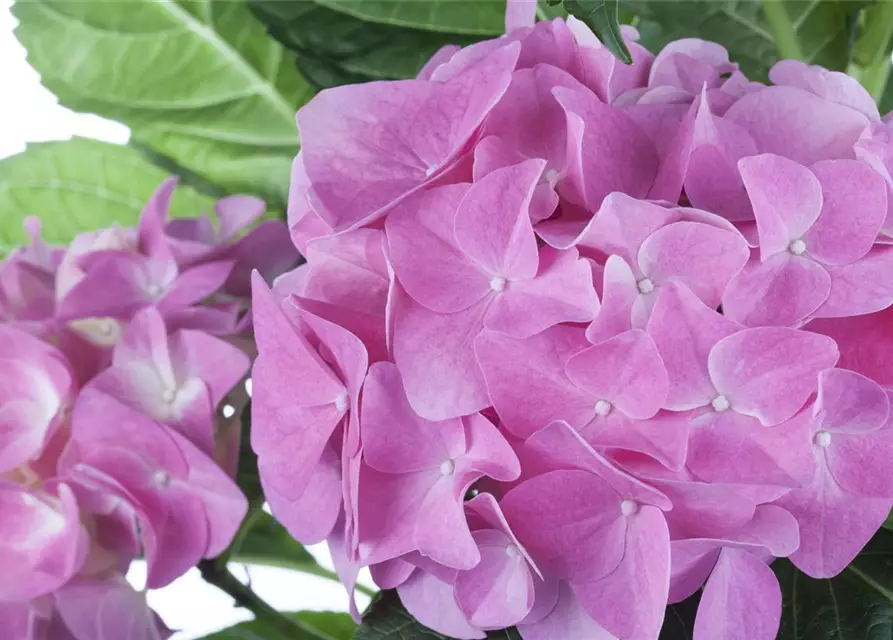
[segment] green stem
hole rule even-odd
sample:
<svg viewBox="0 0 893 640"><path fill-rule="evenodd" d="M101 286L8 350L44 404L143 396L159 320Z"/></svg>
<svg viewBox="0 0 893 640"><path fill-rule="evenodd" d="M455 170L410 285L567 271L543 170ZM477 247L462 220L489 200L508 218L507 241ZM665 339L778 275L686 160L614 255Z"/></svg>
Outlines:
<svg viewBox="0 0 893 640"><path fill-rule="evenodd" d="M872 7L868 12L865 33L856 44L854 55L857 60L865 60L863 67L859 75L859 79L875 100L879 102L883 96L891 71L890 46L893 39L893 0L883 0Z"/></svg>
<svg viewBox="0 0 893 640"><path fill-rule="evenodd" d="M246 608L254 614L255 618L281 634L284 639L291 640L298 638L315 638L321 640L328 640L327 636L295 619L284 616L255 594L253 590L241 582L230 572L226 566L213 560L203 560L197 565L204 580L213 585L233 598L237 605Z"/></svg>
<svg viewBox="0 0 893 640"><path fill-rule="evenodd" d="M783 3L779 0L763 0L763 14L775 40L779 53L782 58L804 59L804 54L799 42L794 26Z"/></svg>

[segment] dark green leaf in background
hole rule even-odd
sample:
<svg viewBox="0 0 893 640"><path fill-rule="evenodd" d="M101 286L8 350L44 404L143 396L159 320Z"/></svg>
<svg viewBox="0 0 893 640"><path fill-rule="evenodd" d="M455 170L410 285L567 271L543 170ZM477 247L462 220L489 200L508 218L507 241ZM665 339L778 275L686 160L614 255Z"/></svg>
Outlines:
<svg viewBox="0 0 893 640"><path fill-rule="evenodd" d="M740 64L743 72L753 80L766 81L770 67L780 58L779 49L765 15L763 3L746 0L684 0L677 2L638 0L627 0L623 7L634 11L643 22L637 26L642 34L642 43L655 52L671 40L696 37L718 42L729 50L730 58ZM810 64L820 64L831 69L845 70L849 61L851 46L851 16L867 3L858 0L824 1L813 0L808 2L790 1L777 3L778 7L784 10L795 33L797 45L803 54L803 59Z"/></svg>
<svg viewBox="0 0 893 640"><path fill-rule="evenodd" d="M778 560L773 566L782 588L784 604L779 640L889 640L893 635L893 532L882 528L856 559L838 576L825 580L814 580L801 573L788 560Z"/></svg>
<svg viewBox="0 0 893 640"><path fill-rule="evenodd" d="M0 257L26 240L21 221L32 215L41 217L44 238L53 243L67 243L78 233L108 226L112 224L135 225L140 212L152 193L170 174L152 164L138 151L130 147L79 138L68 141L29 144L25 152L0 160ZM171 208L172 215L195 216L212 208L213 200L182 185L175 192Z"/></svg>
<svg viewBox="0 0 893 640"><path fill-rule="evenodd" d="M271 35L296 54L298 66L305 77L320 88L373 80L413 78L427 60L440 48L449 44L465 46L480 39L472 36L409 28L376 22L369 22L307 0L248 0L256 15L267 25Z"/></svg>
<svg viewBox="0 0 893 640"><path fill-rule="evenodd" d="M610 52L624 63L629 64L632 60L628 49L621 35L618 17L618 0L564 0L564 6L570 14L587 24Z"/></svg>
<svg viewBox="0 0 893 640"><path fill-rule="evenodd" d="M694 634L694 623L701 596L700 589L696 594L685 600L667 607L663 625L658 640L693 640Z"/></svg>
<svg viewBox="0 0 893 640"><path fill-rule="evenodd" d="M317 3L369 22L451 34L470 35L484 38L500 36L504 31L505 0L426 0L422 1L390 0L313 0Z"/></svg>
<svg viewBox="0 0 893 640"><path fill-rule="evenodd" d="M274 207L282 208L286 198L290 164L299 146L293 114L314 92L295 68L293 57L268 36L243 2L130 0L126 2L95 2L76 0L18 0L12 10L19 23L15 33L27 50L28 60L64 106L117 120L130 126L133 139L230 192L252 192L266 197Z"/></svg>
<svg viewBox="0 0 893 640"><path fill-rule="evenodd" d="M296 613L286 613L285 615L296 619L305 626L315 631L315 635L308 634L303 638L293 636L287 639L283 638L281 633L270 628L262 622L257 620L248 621L207 636L202 640L306 640L350 640L356 627L349 615L341 613L305 611Z"/></svg>

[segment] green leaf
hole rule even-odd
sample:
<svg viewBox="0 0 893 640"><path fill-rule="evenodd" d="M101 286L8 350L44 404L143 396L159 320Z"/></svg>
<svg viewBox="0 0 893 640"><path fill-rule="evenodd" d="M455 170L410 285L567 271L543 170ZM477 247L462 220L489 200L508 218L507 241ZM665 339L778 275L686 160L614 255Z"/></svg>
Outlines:
<svg viewBox="0 0 893 640"><path fill-rule="evenodd" d="M259 476L257 456L251 446L251 401L249 400L242 409L238 467L236 475L236 483L248 499L251 505L259 507L263 502L263 493Z"/></svg>
<svg viewBox="0 0 893 640"><path fill-rule="evenodd" d="M744 73L753 80L764 81L768 79L768 71L779 58L779 50L765 16L762 3L745 0L684 0L677 2L629 0L623 4L649 23L659 25L659 30L648 28L648 38L642 29L642 43L655 52L670 40L689 37L696 37L716 41L728 48L731 59L739 63ZM804 60L811 64L820 64L831 69L845 70L850 59L852 15L860 10L866 2L845 0L833 1L811 0L807 2L781 2L790 21Z"/></svg>
<svg viewBox="0 0 893 640"><path fill-rule="evenodd" d="M692 640L694 636L694 622L701 595L700 590L692 596L682 602L671 605L667 607L661 632L658 640Z"/></svg>
<svg viewBox="0 0 893 640"><path fill-rule="evenodd" d="M504 18L506 3L500 0L432 0L418 1L396 0L313 0L317 3L369 22L412 28L428 31L489 37L502 35L504 31Z"/></svg>
<svg viewBox="0 0 893 640"><path fill-rule="evenodd" d="M297 63L304 76L316 85L323 87L373 80L410 78L415 76L423 65L438 49L448 44L468 45L479 39L475 37L433 32L365 21L305 0L250 0L249 5L261 21L266 24L271 35L297 54Z"/></svg>
<svg viewBox="0 0 893 640"><path fill-rule="evenodd" d="M618 0L565 0L564 5L569 13L587 24L610 52L616 57L628 65L632 62L630 53L622 37L618 17Z"/></svg>
<svg viewBox="0 0 893 640"><path fill-rule="evenodd" d="M133 139L230 192L247 191L263 195L279 207L285 202L291 161L299 146L293 114L314 92L296 70L292 56L268 36L244 3L207 0L100 2L76 0L18 0L12 10L20 22L15 33L28 52L28 60L64 106L121 121L131 127Z"/></svg>
<svg viewBox="0 0 893 640"><path fill-rule="evenodd" d="M414 619L401 603L396 591L382 591L377 595L364 613L362 623L357 630L353 640L452 640L451 638L427 628ZM498 631L488 632L487 637L492 640L522 640L516 629L511 628Z"/></svg>
<svg viewBox="0 0 893 640"><path fill-rule="evenodd" d="M841 573L832 579L818 580L810 578L798 570L787 560L775 561L773 567L781 585L784 599L781 626L777 640L816 640L824 638L838 640L889 640L893 635L893 532L882 528L856 559Z"/></svg>
<svg viewBox="0 0 893 640"><path fill-rule="evenodd" d="M139 151L130 147L78 138L67 141L30 144L23 152L0 161L0 256L26 240L21 221L32 215L39 216L43 222L44 238L53 243L67 243L78 233L114 224L134 225L149 196L169 174L148 162ZM212 200L187 187L181 187L175 191L171 210L174 215L196 215L212 206Z"/></svg>
<svg viewBox="0 0 893 640"><path fill-rule="evenodd" d="M306 611L302 612L284 614L297 620L317 633L318 635L308 634L304 637L316 640L350 640L356 627L350 616L343 613ZM278 640L282 637L279 632L271 629L258 619L238 624L234 626L207 636L202 640ZM287 640L302 640L304 639L292 637Z"/></svg>

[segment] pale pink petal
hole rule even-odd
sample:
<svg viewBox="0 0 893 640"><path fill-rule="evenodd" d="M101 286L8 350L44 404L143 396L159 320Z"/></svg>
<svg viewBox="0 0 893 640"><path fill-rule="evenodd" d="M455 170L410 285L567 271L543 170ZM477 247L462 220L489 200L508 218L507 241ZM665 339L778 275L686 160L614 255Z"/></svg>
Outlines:
<svg viewBox="0 0 893 640"><path fill-rule="evenodd" d="M507 429L517 436L526 438L554 420L562 419L574 426L582 426L594 416L594 406L589 395L578 388L568 378L564 370L568 359L588 346L582 330L559 325L527 339L517 339L491 331L483 331L475 342L475 351L483 372L490 400Z"/></svg>
<svg viewBox="0 0 893 640"><path fill-rule="evenodd" d="M597 314L592 322L586 330L586 337L592 343L598 343L609 339L633 328L631 319L633 307L640 295L635 275L624 259L617 255L611 255L607 260L604 270L602 302Z"/></svg>
<svg viewBox="0 0 893 640"><path fill-rule="evenodd" d="M723 549L703 592L694 626L694 638L698 640L734 640L740 638L751 640L773 640L776 636L781 616L781 591L774 573L763 561L745 550Z"/></svg>
<svg viewBox="0 0 893 640"><path fill-rule="evenodd" d="M708 362L711 377L719 393L723 394L736 412L755 417L763 424L768 426L781 423L794 415L817 388L818 371L834 366L838 358L838 350L833 340L821 335L780 327L761 327L747 329L719 341L711 351Z"/></svg>
<svg viewBox="0 0 893 640"><path fill-rule="evenodd" d="M855 372L842 369L829 369L819 373L819 385L815 411L820 418L822 430L855 434L861 434L876 431L885 425L890 414L890 402L886 391L873 380Z"/></svg>
<svg viewBox="0 0 893 640"><path fill-rule="evenodd" d="M455 487L454 476L444 475L429 491L418 509L413 539L415 546L421 554L440 564L462 570L469 570L480 562L481 556L469 529L463 509L461 489ZM442 469L435 472L439 475L443 473Z"/></svg>
<svg viewBox="0 0 893 640"><path fill-rule="evenodd" d="M519 624L518 628L524 640L556 640L560 638L585 638L589 640L616 640L615 636L607 631L589 616L578 600L569 584L562 581L559 586L558 600L549 614L535 622Z"/></svg>
<svg viewBox="0 0 893 640"><path fill-rule="evenodd" d="M427 627L461 640L483 638L487 637L485 633L471 624L461 610L455 599L453 585L442 581L418 568L409 579L397 588L400 599L406 609L414 618Z"/></svg>
<svg viewBox="0 0 893 640"><path fill-rule="evenodd" d="M876 245L861 259L851 264L838 266L827 266L831 281L830 292L825 302L816 313L816 317L847 317L868 314L887 309L893 302L893 279L888 277L893 267L893 246Z"/></svg>
<svg viewBox="0 0 893 640"><path fill-rule="evenodd" d="M774 84L798 87L833 102L850 107L860 112L872 121L880 121L880 116L875 100L856 79L841 72L828 70L818 65L809 65L795 58L778 61L770 70L769 77Z"/></svg>
<svg viewBox="0 0 893 640"><path fill-rule="evenodd" d="M567 363L567 375L576 385L590 394L595 412L599 413L598 402L610 403L601 407L606 414L614 406L625 415L637 419L651 418L660 408L666 399L668 386L667 373L655 343L646 332L638 330L632 330L593 346L570 358Z"/></svg>

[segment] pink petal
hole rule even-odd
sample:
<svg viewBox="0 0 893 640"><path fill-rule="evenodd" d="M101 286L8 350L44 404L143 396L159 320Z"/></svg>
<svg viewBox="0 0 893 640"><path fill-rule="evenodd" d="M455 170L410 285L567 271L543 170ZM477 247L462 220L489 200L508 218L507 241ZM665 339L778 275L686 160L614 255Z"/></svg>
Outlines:
<svg viewBox="0 0 893 640"><path fill-rule="evenodd" d="M647 420L632 420L618 414L595 418L587 427L581 430L581 434L593 447L641 452L654 458L669 468L678 470L685 464L689 434L688 417L669 412L662 412Z"/></svg>
<svg viewBox="0 0 893 640"><path fill-rule="evenodd" d="M533 191L545 165L542 160L530 160L519 164L495 170L473 184L460 202L455 216L454 229L456 244L479 268L489 275L498 276L511 280L532 278L537 272L537 258L536 239L529 219L529 207Z"/></svg>
<svg viewBox="0 0 893 640"><path fill-rule="evenodd" d="M200 331L182 330L175 336L175 357L187 366L187 371L207 384L211 395L211 405L216 408L223 399L242 379L248 373L251 363L250 358L241 350L227 342Z"/></svg>
<svg viewBox="0 0 893 640"><path fill-rule="evenodd" d="M877 121L881 118L875 101L865 88L854 78L844 73L825 69L818 65L808 65L800 60L786 59L776 63L770 71L770 79L774 84L798 87L835 103L847 106L860 112L870 120Z"/></svg>
<svg viewBox="0 0 893 640"><path fill-rule="evenodd" d="M405 473L438 467L443 461L464 453L465 447L464 427L458 418L437 423L424 419L414 413L407 400L400 375L395 365L388 363L378 363L370 368L364 387L361 411L361 427L363 435L364 458L369 465L379 471L387 473Z"/></svg>
<svg viewBox="0 0 893 640"><path fill-rule="evenodd" d="M893 506L893 498L865 498L843 491L823 463L809 488L794 490L777 501L779 505L790 511L799 522L801 543L799 549L790 556L791 561L802 571L813 578L827 578L837 575L850 563L881 526Z"/></svg>
<svg viewBox="0 0 893 640"><path fill-rule="evenodd" d="M533 623L519 625L519 630L525 640L555 640L559 638L585 638L589 640L616 640L615 636L607 631L589 616L578 600L569 584L560 582L558 600L551 612L541 620Z"/></svg>
<svg viewBox="0 0 893 640"><path fill-rule="evenodd" d="M573 589L583 606L596 621L619 638L628 638L632 640L655 638L660 632L667 603L670 569L670 541L666 523L660 509L643 504L635 513L623 517L626 522L625 548L623 560L611 574L594 581L584 578L582 583L572 582Z"/></svg>
<svg viewBox="0 0 893 640"><path fill-rule="evenodd" d="M893 498L893 480L889 471L889 462L893 453L893 425L889 421L884 427L871 433L832 433L831 443L826 450L828 470L842 489L854 495L867 498Z"/></svg>
<svg viewBox="0 0 893 640"><path fill-rule="evenodd" d="M598 300L592 281L592 271L587 261L578 257L576 249L560 251L547 246L542 249L539 256L539 270L534 279L508 282L504 291L497 296L484 319L485 327L511 335L521 337L531 336L561 322L588 322L598 309Z"/></svg>
<svg viewBox="0 0 893 640"><path fill-rule="evenodd" d="M607 255L617 254L632 266L638 266L637 256L642 243L655 231L679 219L679 214L650 202L635 199L622 193L613 193L605 198L585 236L580 244L600 251Z"/></svg>
<svg viewBox="0 0 893 640"><path fill-rule="evenodd" d="M781 423L794 415L816 389L818 372L835 364L838 358L837 347L833 340L821 335L780 327L762 327L744 330L719 341L711 351L708 362L711 377L719 393L725 395L734 411L755 417L767 426Z"/></svg>
<svg viewBox="0 0 893 640"><path fill-rule="evenodd" d="M233 270L233 261L215 261L196 266L183 271L157 302L158 309L163 313L173 311L196 304L215 293L222 288Z"/></svg>
<svg viewBox="0 0 893 640"><path fill-rule="evenodd" d="M659 229L643 242L638 254L638 265L644 275L658 285L673 281L682 282L710 307L718 306L728 284L747 262L750 255L746 242L741 234L694 222L678 222Z"/></svg>
<svg viewBox="0 0 893 640"><path fill-rule="evenodd" d="M623 556L625 523L620 512L620 495L596 475L583 471L569 470L550 472L525 481L508 492L500 503L506 518L524 546L541 565L561 578L571 580L595 580L608 574L617 567Z"/></svg>
<svg viewBox="0 0 893 640"><path fill-rule="evenodd" d="M822 210L823 197L822 186L817 177L808 169L784 157L770 154L765 154L743 159L739 163L739 169L752 205L759 232L761 255L763 261L775 254L787 250L792 242L802 238L818 218Z"/></svg>
<svg viewBox="0 0 893 640"><path fill-rule="evenodd" d="M629 265L619 255L611 255L605 264L602 302L597 314L587 329L586 336L591 343L599 343L616 336L633 328L631 319L633 307L640 295L635 276Z"/></svg>
<svg viewBox="0 0 893 640"><path fill-rule="evenodd" d="M858 261L847 265L826 267L831 279L830 292L825 302L816 313L816 317L848 317L873 313L888 308L893 302L893 280L887 277L893 267L893 247L878 245L869 251L867 255Z"/></svg>
<svg viewBox="0 0 893 640"><path fill-rule="evenodd" d="M827 269L810 259L794 255L786 251L773 256L762 262L753 257L736 277L731 280L723 296L723 313L730 319L748 326L772 325L781 326L797 326L818 310L828 300L832 287L832 279Z"/></svg>
<svg viewBox="0 0 893 640"><path fill-rule="evenodd" d="M827 335L834 339L840 351L839 367L852 370L869 377L885 388L893 387L893 315L893 308L879 312L850 318L831 318L814 320L805 326L808 330Z"/></svg>
<svg viewBox="0 0 893 640"><path fill-rule="evenodd" d="M668 373L669 391L663 407L675 411L682 411L707 405L716 397L717 393L709 374L707 363L710 350L720 340L738 331L741 327L708 307L685 286L678 283L671 283L660 292L647 326L647 332L653 338Z"/></svg>
<svg viewBox="0 0 893 640"><path fill-rule="evenodd" d="M829 431L860 434L876 431L885 425L890 414L890 402L887 394L882 387L869 378L855 372L842 369L829 369L819 373L818 397L816 403L816 414L820 416L822 428Z"/></svg>
<svg viewBox="0 0 893 640"><path fill-rule="evenodd" d="M809 482L815 471L815 460L812 447L809 415L803 415L783 424L767 428L755 420L738 414L731 410L722 413L709 410L708 414L696 418L692 426L687 465L695 475L704 481L717 483L775 485L789 487L797 487Z"/></svg>
<svg viewBox="0 0 893 640"><path fill-rule="evenodd" d="M466 520L462 503L464 491L456 488L453 476L446 475L436 482L427 494L418 511L413 539L416 547L421 554L440 564L462 570L467 570L477 565L481 559L480 553L473 539Z"/></svg>
<svg viewBox="0 0 893 640"><path fill-rule="evenodd" d="M464 185L454 185L430 190L411 197L396 207L387 219L386 224L390 259L400 283L412 298L432 311L448 313L464 310L490 294L490 278L460 250L456 243L454 228L458 206L469 189Z"/></svg>
<svg viewBox="0 0 893 640"><path fill-rule="evenodd" d="M517 339L491 331L483 331L475 342L475 351L483 372L489 397L506 428L518 437L527 437L555 419L563 419L575 426L583 426L594 414L594 405L589 395L572 384L565 372L565 365L572 355L583 350L588 344L581 329L559 325L527 339Z"/></svg>
<svg viewBox="0 0 893 640"><path fill-rule="evenodd" d="M264 201L256 197L245 195L234 195L217 200L214 205L214 212L220 222L219 236L222 241L230 240L247 228L263 214L266 207Z"/></svg>
<svg viewBox="0 0 893 640"><path fill-rule="evenodd" d="M302 141L303 162L315 194L322 206L321 214L338 231L357 226L381 215L387 207L430 181L432 174L449 164L507 88L520 50L520 45L513 44L496 50L449 81L441 83L414 80L341 87L322 92L301 109L298 120Z"/></svg>
<svg viewBox="0 0 893 640"><path fill-rule="evenodd" d="M421 570L417 570L409 579L397 588L402 603L413 617L425 626L458 639L470 639L485 638L486 634L471 624L461 610L454 596L453 585L442 581L432 575Z"/></svg>
<svg viewBox="0 0 893 640"><path fill-rule="evenodd" d="M655 343L646 332L638 330L632 330L582 351L569 359L567 363L567 375L576 385L588 392L593 399L593 407L600 401L609 403L631 418L644 419L652 417L660 408L666 399L668 386L667 374Z"/></svg>
<svg viewBox="0 0 893 640"><path fill-rule="evenodd" d="M723 549L703 592L695 622L694 637L698 640L730 640L741 638L756 640L773 640L776 636L781 616L781 591L774 573L765 563L749 552L735 549Z"/></svg>
<svg viewBox="0 0 893 640"><path fill-rule="evenodd" d="M866 255L873 245L885 221L887 210L887 189L882 178L867 165L856 160L836 160L817 163L811 169L821 183L823 198L822 213L804 238L808 252L822 263L843 265L853 262Z"/></svg>
<svg viewBox="0 0 893 640"><path fill-rule="evenodd" d="M724 117L747 130L754 139L760 152L780 154L804 165L810 165L821 160L853 157L853 145L869 122L865 116L850 108L827 101L801 89L785 86L772 86L748 93L729 108Z"/></svg>
<svg viewBox="0 0 893 640"><path fill-rule="evenodd" d="M635 197L644 197L650 188L658 170L658 157L652 142L636 124L621 112L601 103L592 93L571 90L564 87L558 87L553 90L553 94L567 113L569 132L580 153L580 166L572 171L571 178L579 192L585 195L586 202L591 210L597 209L608 194L614 191L627 193Z"/></svg>
<svg viewBox="0 0 893 640"><path fill-rule="evenodd" d="M403 294L397 304L394 316L394 332L393 357L402 376L410 404L417 414L427 419L437 421L474 413L489 405L483 376L474 353L474 340L483 327L483 319L488 307L488 299L461 311L450 314L437 314L416 303Z"/></svg>

